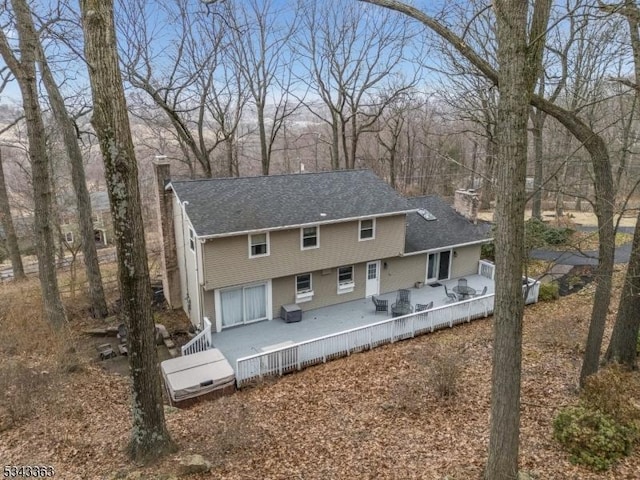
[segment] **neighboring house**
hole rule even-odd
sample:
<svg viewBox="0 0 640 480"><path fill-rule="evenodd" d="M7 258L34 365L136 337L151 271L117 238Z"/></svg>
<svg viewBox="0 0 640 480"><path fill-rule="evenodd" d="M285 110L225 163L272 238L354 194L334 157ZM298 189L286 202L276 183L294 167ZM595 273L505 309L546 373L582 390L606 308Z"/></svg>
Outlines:
<svg viewBox="0 0 640 480"><path fill-rule="evenodd" d="M110 203L107 191L99 191L95 192L90 192L90 198L92 210L94 233L94 239L98 248L106 246L112 243L113 235L113 226L110 208Z"/></svg>
<svg viewBox="0 0 640 480"><path fill-rule="evenodd" d="M94 240L98 248L105 247L112 243L113 233L113 226L111 218L110 205L108 194L109 193L105 191L90 192L90 198L92 213ZM79 233L79 229L77 215L77 211L62 213L61 218L62 223L61 228L62 234L66 243L73 245L77 240Z"/></svg>
<svg viewBox="0 0 640 480"><path fill-rule="evenodd" d="M167 164L156 164L165 251L165 295L174 309L182 306L195 326L202 327L204 317L211 319L216 332L228 327L279 317L282 305L297 304L304 311L408 287L420 282L432 282L477 272L481 244L487 242L487 229L474 224L436 197L404 198L368 170L165 182L169 175ZM478 205L474 193L460 192L462 205Z"/></svg>

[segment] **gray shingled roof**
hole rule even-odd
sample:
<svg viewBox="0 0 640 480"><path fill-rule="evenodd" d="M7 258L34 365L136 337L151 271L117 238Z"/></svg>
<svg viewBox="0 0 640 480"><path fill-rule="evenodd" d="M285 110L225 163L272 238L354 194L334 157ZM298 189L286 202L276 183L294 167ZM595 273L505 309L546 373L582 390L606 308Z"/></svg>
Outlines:
<svg viewBox="0 0 640 480"><path fill-rule="evenodd" d="M371 216L397 212L405 212L411 209L406 200L381 179L368 170L344 170L331 172L181 181L170 182L180 202L189 202L184 207L198 236L205 236L322 222L365 216Z"/></svg>
<svg viewBox="0 0 640 480"><path fill-rule="evenodd" d="M405 242L405 253L417 252L488 239L490 235L490 226L485 223L474 224L456 211L441 198L435 196L409 197L407 201L413 209L426 209L435 216L437 220L427 221L417 213L409 213Z"/></svg>

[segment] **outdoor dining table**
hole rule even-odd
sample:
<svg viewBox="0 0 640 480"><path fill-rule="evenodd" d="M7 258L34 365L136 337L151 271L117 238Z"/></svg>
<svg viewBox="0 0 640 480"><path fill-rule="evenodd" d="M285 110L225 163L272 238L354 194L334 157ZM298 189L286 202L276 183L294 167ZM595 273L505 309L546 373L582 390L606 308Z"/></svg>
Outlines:
<svg viewBox="0 0 640 480"><path fill-rule="evenodd" d="M394 317L406 315L410 313L412 313L413 309L410 303L406 302L399 302L397 303L392 305L392 316Z"/></svg>
<svg viewBox="0 0 640 480"><path fill-rule="evenodd" d="M476 294L476 290L474 288L467 286L461 285L457 285L459 286L454 286L452 290L458 295L459 295L461 300L463 300L473 296Z"/></svg>

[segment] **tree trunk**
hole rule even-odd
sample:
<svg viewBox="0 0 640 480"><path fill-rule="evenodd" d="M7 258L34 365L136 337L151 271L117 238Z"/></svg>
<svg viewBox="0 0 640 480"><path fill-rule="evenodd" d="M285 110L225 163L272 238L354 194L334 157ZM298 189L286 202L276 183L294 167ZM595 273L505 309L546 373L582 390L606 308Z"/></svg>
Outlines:
<svg viewBox="0 0 640 480"><path fill-rule="evenodd" d="M533 186L534 190L532 198L532 217L542 220L542 199L543 167L543 141L542 136L546 115L544 112L538 109L532 109L533 111L531 115L534 150L534 177Z"/></svg>
<svg viewBox="0 0 640 480"><path fill-rule="evenodd" d="M91 206L89 193L87 188L82 153L77 142L76 129L73 121L66 110L63 98L56 84L43 51L39 48L39 60L43 81L55 119L63 135L66 152L71 165L72 181L76 197L78 211L80 235L82 239L81 244L84 257L85 269L88 281L92 315L97 318L104 318L109 314L104 294L102 281L97 252L95 244Z"/></svg>
<svg viewBox="0 0 640 480"><path fill-rule="evenodd" d="M338 120L337 116L334 111L332 114L332 119L331 130L332 134L331 153L331 164L332 170L340 170L339 140L338 125Z"/></svg>
<svg viewBox="0 0 640 480"><path fill-rule="evenodd" d="M262 175L269 175L270 165L270 156L268 152L267 145L266 132L265 130L264 105L256 105L257 110L258 124L260 145L261 155L261 159Z"/></svg>
<svg viewBox="0 0 640 480"><path fill-rule="evenodd" d="M495 146L494 139L490 136L488 136L486 144L486 153L484 173L482 181L482 187L480 209L485 210L489 210L491 207L491 203L493 191L493 168L495 152Z"/></svg>
<svg viewBox="0 0 640 480"><path fill-rule="evenodd" d="M637 342L640 326L640 212L637 218L635 231L632 245L632 249L621 297L617 316L605 358L608 363L615 362L623 364L631 368L635 368L637 359Z"/></svg>
<svg viewBox="0 0 640 480"><path fill-rule="evenodd" d="M636 223L631 254L620 301L616 320L605 358L608 362L616 362L624 364L631 368L636 367L638 334L640 326L640 211ZM636 88L633 107L637 108L638 89L640 88L640 35L638 28L640 10L634 0L625 0L625 7L623 11L629 27L631 44L634 58L634 67Z"/></svg>
<svg viewBox="0 0 640 480"><path fill-rule="evenodd" d="M0 221L6 236L6 244L10 258L13 272L13 279L16 281L24 280L26 277L20 253L16 234L11 213L4 172L2 158L2 152L0 148Z"/></svg>
<svg viewBox="0 0 640 480"><path fill-rule="evenodd" d="M66 323L67 319L60 295L56 273L55 255L56 251L53 231L50 220L52 201L51 182L46 144L45 128L39 103L35 65L38 41L26 0L11 0L16 18L16 27L18 32L21 57L19 61L9 52L4 44L1 48L2 54L18 83L21 91L26 122L34 197L34 226L40 281L44 308L47 319L56 329L60 329Z"/></svg>
<svg viewBox="0 0 640 480"><path fill-rule="evenodd" d="M111 206L118 258L118 274L123 312L128 331L127 340L133 395L133 426L129 449L130 456L136 460L148 460L162 455L175 447L166 428L154 332L154 322L151 310L151 293L139 189L137 168L118 60L112 0L80 0L85 43L85 52L91 85L94 106L92 123L98 137L105 166L105 171Z"/></svg>
<svg viewBox="0 0 640 480"><path fill-rule="evenodd" d="M522 327L524 300L522 292L522 277L524 254L524 226L525 184L527 149L527 125L530 94L527 78L527 3L520 0L508 0L494 3L497 27L500 99L498 105L497 134L497 191L495 217L496 271L491 409L489 453L485 475L486 480L514 479L518 471Z"/></svg>

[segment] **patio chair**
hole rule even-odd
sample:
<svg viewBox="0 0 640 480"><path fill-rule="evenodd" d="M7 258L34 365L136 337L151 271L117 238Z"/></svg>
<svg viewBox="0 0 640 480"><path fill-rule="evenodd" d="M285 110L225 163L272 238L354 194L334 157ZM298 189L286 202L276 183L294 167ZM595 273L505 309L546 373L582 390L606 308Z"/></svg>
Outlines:
<svg viewBox="0 0 640 480"><path fill-rule="evenodd" d="M398 304L406 303L410 304L410 298L411 294L410 290L406 289L402 289L398 290L396 302Z"/></svg>
<svg viewBox="0 0 640 480"><path fill-rule="evenodd" d="M475 297L482 296L486 295L488 288L489 287L485 286L484 287L481 293L475 295Z"/></svg>
<svg viewBox="0 0 640 480"><path fill-rule="evenodd" d="M375 306L375 315L379 312L383 312L388 313L388 300L383 300L374 296L371 296L372 300Z"/></svg>
<svg viewBox="0 0 640 480"><path fill-rule="evenodd" d="M449 292L446 286L447 285L444 285L445 293L449 300L453 302L457 302L458 300L457 295L453 292Z"/></svg>
<svg viewBox="0 0 640 480"><path fill-rule="evenodd" d="M433 308L433 301L432 301L427 304L416 304L415 310L416 312L425 311L430 309Z"/></svg>
<svg viewBox="0 0 640 480"><path fill-rule="evenodd" d="M458 286L461 287L466 287L468 286L467 279L465 278L462 278L458 279Z"/></svg>

